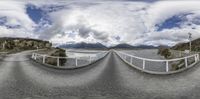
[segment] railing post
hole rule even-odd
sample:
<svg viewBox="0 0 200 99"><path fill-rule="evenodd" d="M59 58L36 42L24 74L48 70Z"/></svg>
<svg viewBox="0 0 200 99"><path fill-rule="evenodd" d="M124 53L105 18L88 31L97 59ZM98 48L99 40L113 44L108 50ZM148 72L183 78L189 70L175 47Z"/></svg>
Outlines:
<svg viewBox="0 0 200 99"><path fill-rule="evenodd" d="M35 59L35 53L33 53L32 56L33 59Z"/></svg>
<svg viewBox="0 0 200 99"><path fill-rule="evenodd" d="M145 60L143 58L143 69L145 69Z"/></svg>
<svg viewBox="0 0 200 99"><path fill-rule="evenodd" d="M59 67L60 66L60 62L58 61L60 60L58 56L57 58L57 66Z"/></svg>
<svg viewBox="0 0 200 99"><path fill-rule="evenodd" d="M94 60L99 57L98 53L94 58Z"/></svg>
<svg viewBox="0 0 200 99"><path fill-rule="evenodd" d="M77 58L75 58L75 66L77 66L78 65Z"/></svg>
<svg viewBox="0 0 200 99"><path fill-rule="evenodd" d="M197 55L194 56L195 60L195 64L198 60L197 59Z"/></svg>
<svg viewBox="0 0 200 99"><path fill-rule="evenodd" d="M34 54L33 52L31 58L33 59L34 58Z"/></svg>
<svg viewBox="0 0 200 99"><path fill-rule="evenodd" d="M169 70L169 61L166 61L166 72L170 71Z"/></svg>
<svg viewBox="0 0 200 99"><path fill-rule="evenodd" d="M35 53L33 53L33 57L31 58L35 59Z"/></svg>
<svg viewBox="0 0 200 99"><path fill-rule="evenodd" d="M35 52L35 56L34 54L35 57L34 58L36 61L37 57L37 54Z"/></svg>
<svg viewBox="0 0 200 99"><path fill-rule="evenodd" d="M199 61L199 54L197 54L197 61Z"/></svg>
<svg viewBox="0 0 200 99"><path fill-rule="evenodd" d="M124 55L124 58L126 62L126 55Z"/></svg>
<svg viewBox="0 0 200 99"><path fill-rule="evenodd" d="M45 64L45 61L46 55L43 55L43 64Z"/></svg>
<svg viewBox="0 0 200 99"><path fill-rule="evenodd" d="M185 59L185 67L187 67L188 66L187 57Z"/></svg>
<svg viewBox="0 0 200 99"><path fill-rule="evenodd" d="M130 62L132 65L132 56Z"/></svg>
<svg viewBox="0 0 200 99"><path fill-rule="evenodd" d="M89 63L91 63L91 56L89 56Z"/></svg>

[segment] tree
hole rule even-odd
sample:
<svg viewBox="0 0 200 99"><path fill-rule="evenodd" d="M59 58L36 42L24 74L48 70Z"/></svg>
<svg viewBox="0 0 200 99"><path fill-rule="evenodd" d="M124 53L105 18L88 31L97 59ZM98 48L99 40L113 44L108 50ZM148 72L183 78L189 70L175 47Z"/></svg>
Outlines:
<svg viewBox="0 0 200 99"><path fill-rule="evenodd" d="M171 53L169 49L167 48L159 48L158 53L159 54L162 56L166 57L164 58L169 58L171 55Z"/></svg>

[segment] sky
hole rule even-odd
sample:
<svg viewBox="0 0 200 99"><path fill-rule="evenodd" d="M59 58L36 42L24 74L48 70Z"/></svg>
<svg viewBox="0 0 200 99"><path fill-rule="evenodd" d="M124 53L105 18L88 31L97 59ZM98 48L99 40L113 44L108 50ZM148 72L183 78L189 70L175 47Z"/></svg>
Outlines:
<svg viewBox="0 0 200 99"><path fill-rule="evenodd" d="M151 45L155 46L164 45L172 46L178 43L183 42L188 42L188 32L192 33L192 39L200 38L200 1L196 0L33 0L0 0L0 37L25 37L46 40L48 40L54 44L59 45L69 43L76 43L80 42L93 43L101 43L107 46L112 46L121 43L125 43L130 44L135 46L140 45Z"/></svg>

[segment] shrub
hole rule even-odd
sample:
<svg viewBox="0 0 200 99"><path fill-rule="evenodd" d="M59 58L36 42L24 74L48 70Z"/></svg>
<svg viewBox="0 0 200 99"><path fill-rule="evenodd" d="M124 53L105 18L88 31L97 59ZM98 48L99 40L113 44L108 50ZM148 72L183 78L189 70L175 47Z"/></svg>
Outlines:
<svg viewBox="0 0 200 99"><path fill-rule="evenodd" d="M161 48L158 50L158 54L161 54L159 55L166 57L164 58L169 58L171 55L171 53L169 49L167 48Z"/></svg>
<svg viewBox="0 0 200 99"><path fill-rule="evenodd" d="M57 48L55 49L54 50L49 53L51 54L47 54L51 56L62 57L67 57L66 54L65 50ZM48 57L46 60L47 65L48 64L57 66L57 59L56 58L52 58ZM67 59L63 58L61 59L59 59L59 66L62 66L66 63Z"/></svg>
<svg viewBox="0 0 200 99"><path fill-rule="evenodd" d="M178 70L184 67L185 66L184 61L185 60L182 60L177 63L174 63L170 66L172 66L172 70Z"/></svg>

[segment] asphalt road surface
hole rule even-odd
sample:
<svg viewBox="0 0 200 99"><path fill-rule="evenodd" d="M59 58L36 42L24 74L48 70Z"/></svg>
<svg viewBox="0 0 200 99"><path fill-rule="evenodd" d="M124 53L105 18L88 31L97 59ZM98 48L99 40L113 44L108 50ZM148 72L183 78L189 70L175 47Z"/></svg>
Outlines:
<svg viewBox="0 0 200 99"><path fill-rule="evenodd" d="M0 99L200 99L200 71L199 64L196 66L188 70L181 73L170 75L152 75L141 72L133 68L126 64L112 51L103 59L87 67L74 70L58 70L46 67L32 61L29 58L30 51L10 55L3 59L0 63Z"/></svg>

